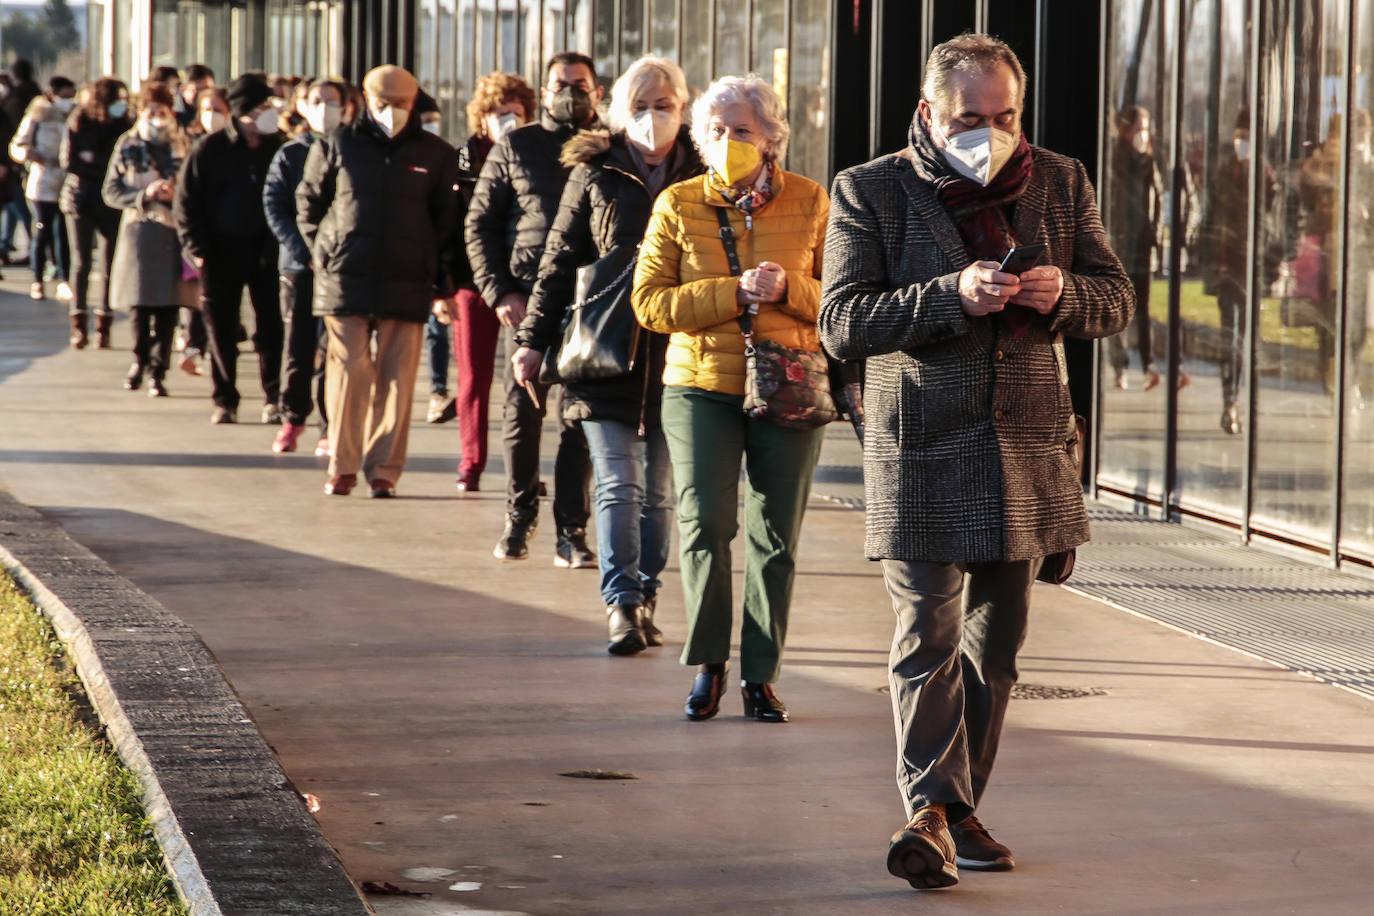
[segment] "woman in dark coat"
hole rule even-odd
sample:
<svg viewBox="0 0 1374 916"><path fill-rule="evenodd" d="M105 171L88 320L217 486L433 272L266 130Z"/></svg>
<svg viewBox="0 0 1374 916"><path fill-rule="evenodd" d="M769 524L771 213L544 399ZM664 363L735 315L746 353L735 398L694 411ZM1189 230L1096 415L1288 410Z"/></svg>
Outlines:
<svg viewBox="0 0 1374 916"><path fill-rule="evenodd" d="M110 159L103 187L104 203L123 211L110 285L113 307L134 312L134 359L123 387L137 391L146 372L151 378L149 396L166 397L165 380L179 308L189 304L189 279L191 274L183 260L172 213L172 203L178 171L189 144L173 113L174 96L164 83L149 82L140 91L139 117L133 129L120 138Z"/></svg>
<svg viewBox="0 0 1374 916"><path fill-rule="evenodd" d="M701 173L704 169L683 120L688 93L682 71L670 61L646 56L630 67L613 86L608 121L613 131L584 131L565 144L562 161L573 168L548 237L527 313L515 337L519 347L513 356L517 380L537 378L544 351L561 339L561 328L572 300L578 269L621 247L636 247L642 240L658 193L669 185ZM667 335L642 332L633 371L625 377L565 386L564 417L581 421L588 440L596 482L596 506L601 592L608 616L610 653L635 654L649 645L662 645L662 635L653 620L660 574L668 559L673 480L660 414Z"/></svg>
<svg viewBox="0 0 1374 916"><path fill-rule="evenodd" d="M111 321L110 300L111 276L120 212L104 203L101 191L109 162L117 141L134 124L129 111L128 90L123 81L105 76L92 83L89 100L70 118L60 152L60 164L67 174L59 199L60 210L66 216L73 281L73 299L70 312L72 347L83 349L88 343L88 296L93 255L97 247L105 281L101 299L95 308L97 335L101 346L107 346Z"/></svg>

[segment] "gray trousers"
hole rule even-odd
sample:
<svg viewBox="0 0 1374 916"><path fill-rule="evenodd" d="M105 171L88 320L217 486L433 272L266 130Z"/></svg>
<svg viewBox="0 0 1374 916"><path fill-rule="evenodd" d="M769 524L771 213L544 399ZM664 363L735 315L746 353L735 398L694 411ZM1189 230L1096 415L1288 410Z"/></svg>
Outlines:
<svg viewBox="0 0 1374 916"><path fill-rule="evenodd" d="M889 676L898 750L897 781L909 814L930 804L944 804L951 825L971 814L983 795L996 755L1007 704L1017 678L1016 657L1027 633L1031 588L1042 561L959 564L882 560L882 570L897 618L890 658Z"/></svg>

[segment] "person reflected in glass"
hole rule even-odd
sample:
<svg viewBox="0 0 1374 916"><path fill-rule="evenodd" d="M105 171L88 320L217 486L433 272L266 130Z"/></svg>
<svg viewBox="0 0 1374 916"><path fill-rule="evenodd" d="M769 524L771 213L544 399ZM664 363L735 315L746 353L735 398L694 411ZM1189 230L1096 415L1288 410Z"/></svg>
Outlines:
<svg viewBox="0 0 1374 916"><path fill-rule="evenodd" d="M1374 227L1370 224L1374 213L1374 121L1369 110L1359 109L1353 113L1350 164L1349 225L1352 236L1348 251L1366 253L1374 249ZM1370 325L1369 297L1374 291L1374 269L1361 257L1349 266L1345 342L1347 357L1347 378L1349 382L1348 408L1358 411L1365 410L1371 364L1367 357L1362 363Z"/></svg>
<svg viewBox="0 0 1374 916"><path fill-rule="evenodd" d="M1341 153L1342 115L1331 116L1326 136L1298 166L1297 187L1300 232L1296 254L1291 263L1295 284L1295 295L1286 300L1281 316L1286 327L1312 327L1316 337L1316 373L1326 397L1333 396L1335 389L1335 337L1337 272L1341 262L1333 247L1337 241L1339 204L1337 197Z"/></svg>
<svg viewBox="0 0 1374 916"><path fill-rule="evenodd" d="M745 716L763 722L788 722L789 711L772 686L780 673L803 517L824 429L793 429L743 413L747 360L740 317L752 313L755 338L795 349L820 352L816 323L829 196L809 178L782 169L791 132L780 100L768 82L752 77L724 77L711 84L692 106L692 136L708 168L707 174L670 186L656 201L637 266L632 304L642 326L671 336L666 356L662 418L676 485L680 564L689 629L681 662L700 667L684 708L690 721L706 720L717 714L728 668L733 620L731 545L739 529L737 514L741 459L746 468L744 592L739 655ZM735 277L721 235L722 215L733 230L742 274Z"/></svg>
<svg viewBox="0 0 1374 916"><path fill-rule="evenodd" d="M1126 334L1111 337L1108 342L1115 387L1123 389L1128 387L1129 356L1125 336L1132 335L1138 351L1146 390L1156 387L1161 379L1153 361L1149 304L1153 256L1158 245L1162 198L1162 185L1158 170L1152 121L1149 112L1141 106L1129 106L1121 111L1116 122L1116 133L1109 152L1110 180L1106 223L1114 249L1130 278L1136 297L1136 311Z"/></svg>
<svg viewBox="0 0 1374 916"><path fill-rule="evenodd" d="M520 384L537 380L545 351L558 343L574 297L578 269L621 248L633 248L642 242L656 196L667 186L701 173L704 169L684 121L689 89L679 66L659 57L645 57L634 63L613 85L607 119L609 130L582 131L563 146L562 161L573 168L546 244L526 315L516 333L515 376ZM660 574L668 561L672 504L672 473L661 419L662 379L668 340L666 333L642 333L632 371L623 377L564 384L563 417L580 421L588 441L593 468L601 595L608 619L608 652L628 656L664 642L654 620Z"/></svg>

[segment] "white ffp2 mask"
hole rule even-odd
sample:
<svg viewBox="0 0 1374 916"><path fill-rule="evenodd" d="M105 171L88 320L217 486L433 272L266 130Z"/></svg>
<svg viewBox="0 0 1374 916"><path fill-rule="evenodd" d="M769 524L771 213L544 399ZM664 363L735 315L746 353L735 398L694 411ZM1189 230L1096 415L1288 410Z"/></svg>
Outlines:
<svg viewBox="0 0 1374 916"><path fill-rule="evenodd" d="M680 125L680 118L673 112L647 109L634 114L626 129L627 137L643 151L651 153L670 144L676 138Z"/></svg>
<svg viewBox="0 0 1374 916"><path fill-rule="evenodd" d="M988 185L1014 153L1019 139L1011 133L989 127L985 127L945 136L941 151L951 168L961 175L983 186Z"/></svg>

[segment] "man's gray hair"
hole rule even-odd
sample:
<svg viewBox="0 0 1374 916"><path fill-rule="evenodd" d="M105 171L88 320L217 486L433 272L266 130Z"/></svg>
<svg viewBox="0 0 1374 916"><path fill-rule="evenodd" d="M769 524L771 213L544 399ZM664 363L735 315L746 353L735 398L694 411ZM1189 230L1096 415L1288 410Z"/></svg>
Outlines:
<svg viewBox="0 0 1374 916"><path fill-rule="evenodd" d="M710 138L707 125L712 115L735 103L748 103L768 144L768 153L774 159L780 161L786 156L790 135L790 130L780 98L768 82L754 74L743 77L725 76L711 83L694 102L692 108L692 138L703 155Z"/></svg>
<svg viewBox="0 0 1374 916"><path fill-rule="evenodd" d="M927 61L922 86L922 95L929 104L946 111L950 103L950 76L955 72L987 74L993 71L999 63L1006 64L1016 77L1018 85L1017 108L1024 111L1026 87L1026 74L1017 56L1006 43L989 35L978 33L965 33L934 47Z"/></svg>
<svg viewBox="0 0 1374 916"><path fill-rule="evenodd" d="M635 99L662 81L668 85L670 94L684 114L689 97L686 80L682 70L676 63L661 57L647 56L635 61L613 84L607 115L608 126L614 131L624 130L633 119L632 107Z"/></svg>

